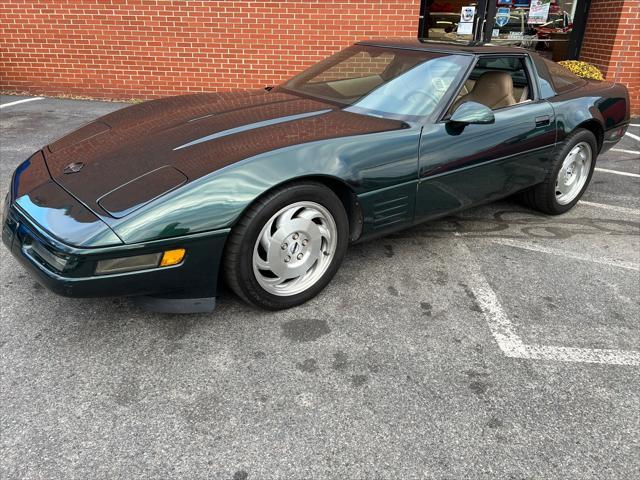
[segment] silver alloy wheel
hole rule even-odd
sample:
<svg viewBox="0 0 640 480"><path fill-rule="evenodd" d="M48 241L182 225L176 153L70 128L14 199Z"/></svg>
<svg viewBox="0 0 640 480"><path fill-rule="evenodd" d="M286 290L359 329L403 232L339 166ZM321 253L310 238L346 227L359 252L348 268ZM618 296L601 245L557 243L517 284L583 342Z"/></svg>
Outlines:
<svg viewBox="0 0 640 480"><path fill-rule="evenodd" d="M285 207L272 216L262 229L255 244L253 252L253 269L255 277L262 288L269 293L279 296L290 296L298 294L313 286L324 274L334 258L338 233L334 218L326 208L314 202L302 201Z"/></svg>
<svg viewBox="0 0 640 480"><path fill-rule="evenodd" d="M556 200L558 204L563 205L571 203L579 194L587 181L591 169L592 157L592 149L589 143L585 142L581 142L574 146L565 158L557 176L556 183Z"/></svg>

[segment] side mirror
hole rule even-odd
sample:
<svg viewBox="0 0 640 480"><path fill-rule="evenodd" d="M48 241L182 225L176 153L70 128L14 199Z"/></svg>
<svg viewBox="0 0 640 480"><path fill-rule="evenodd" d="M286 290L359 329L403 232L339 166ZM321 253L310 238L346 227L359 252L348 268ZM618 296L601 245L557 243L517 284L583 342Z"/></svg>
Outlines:
<svg viewBox="0 0 640 480"><path fill-rule="evenodd" d="M484 105L473 101L467 101L458 106L449 119L448 122L456 125L479 124L491 124L495 122L495 117L491 109Z"/></svg>

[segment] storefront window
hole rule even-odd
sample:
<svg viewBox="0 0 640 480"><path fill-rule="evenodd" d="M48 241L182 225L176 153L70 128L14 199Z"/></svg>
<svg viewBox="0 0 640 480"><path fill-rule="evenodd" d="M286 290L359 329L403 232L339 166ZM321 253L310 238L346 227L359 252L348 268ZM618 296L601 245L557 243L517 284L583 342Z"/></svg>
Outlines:
<svg viewBox="0 0 640 480"><path fill-rule="evenodd" d="M477 31L483 25L478 16L487 12L488 21L492 27L486 30L491 34L491 43L514 45L534 50L546 58L558 61L576 57L580 45L579 33L574 28L577 16L579 23L586 21L585 11L583 3L589 0L482 0L478 1L450 0L424 0L424 22L423 37L433 40L458 41L469 41L474 38L482 38Z"/></svg>
<svg viewBox="0 0 640 480"><path fill-rule="evenodd" d="M422 0L426 5L424 16L424 25L426 27L422 36L430 40L441 41L471 41L473 31L465 28L472 25L477 9L477 2L473 2L457 0L442 0L438 1ZM465 20L470 20L469 25L465 25ZM472 17L465 17L468 13ZM460 25L461 18L464 25Z"/></svg>
<svg viewBox="0 0 640 480"><path fill-rule="evenodd" d="M497 5L492 37L492 42L513 44L534 50L546 57L556 61L567 59L570 55L568 49L573 31L573 21L578 3L582 0L497 0Z"/></svg>

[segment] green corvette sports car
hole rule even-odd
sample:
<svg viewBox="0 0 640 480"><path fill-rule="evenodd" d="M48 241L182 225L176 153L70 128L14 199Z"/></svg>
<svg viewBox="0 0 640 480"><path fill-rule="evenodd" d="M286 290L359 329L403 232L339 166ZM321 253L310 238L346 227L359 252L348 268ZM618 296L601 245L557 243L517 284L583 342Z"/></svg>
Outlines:
<svg viewBox="0 0 640 480"><path fill-rule="evenodd" d="M563 68L528 51L511 47L430 42L412 40L364 41L343 50L276 87L256 91L185 95L146 102L107 114L41 149L17 167L3 209L3 241L17 259L44 285L63 296L135 296L151 309L172 312L211 311L223 283L249 304L270 310L296 306L318 294L338 270L349 244L402 229L470 207L515 194L531 207L549 214L562 214L575 205L589 184L598 154L612 147L625 133L630 117L629 95L624 85L580 79Z"/></svg>

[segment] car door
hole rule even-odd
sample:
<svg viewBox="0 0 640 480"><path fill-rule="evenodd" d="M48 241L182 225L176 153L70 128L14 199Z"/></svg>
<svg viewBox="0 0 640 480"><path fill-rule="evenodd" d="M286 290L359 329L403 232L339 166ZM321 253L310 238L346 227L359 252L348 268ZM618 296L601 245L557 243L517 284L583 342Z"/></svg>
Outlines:
<svg viewBox="0 0 640 480"><path fill-rule="evenodd" d="M514 105L493 109L495 124L470 124L460 128L452 128L445 115L442 121L424 126L419 149L419 180L416 204L416 221L422 221L474 205L501 198L542 181L556 141L556 133L553 108L545 101L539 99L537 84L527 55L481 56L464 84L471 85L488 69L509 63L516 87L514 97L519 102ZM520 62L521 70L513 70Z"/></svg>

